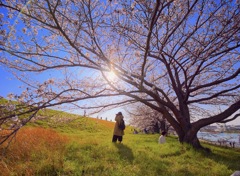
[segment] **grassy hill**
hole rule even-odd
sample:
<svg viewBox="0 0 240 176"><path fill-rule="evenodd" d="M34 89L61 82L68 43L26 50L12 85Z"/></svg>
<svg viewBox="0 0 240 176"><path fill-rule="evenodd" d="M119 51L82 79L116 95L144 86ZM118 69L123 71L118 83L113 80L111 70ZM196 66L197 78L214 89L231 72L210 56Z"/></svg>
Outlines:
<svg viewBox="0 0 240 176"><path fill-rule="evenodd" d="M34 120L25 127L21 129L6 151L2 145L0 151L5 153L0 159L0 172L2 176L15 175L62 175L66 176L79 175L83 175L88 176L93 175L100 176L153 176L157 175L176 176L197 176L195 175L222 176L230 175L236 170L240 170L239 160L240 158L240 149L223 148L206 144L212 150L211 154L195 151L189 146L180 144L175 137L167 137L167 143L160 146L157 142L159 134L132 134L131 127L127 127L122 144L113 144L111 141L114 122L91 118L84 117L52 110L48 110L38 113L38 120Z"/></svg>

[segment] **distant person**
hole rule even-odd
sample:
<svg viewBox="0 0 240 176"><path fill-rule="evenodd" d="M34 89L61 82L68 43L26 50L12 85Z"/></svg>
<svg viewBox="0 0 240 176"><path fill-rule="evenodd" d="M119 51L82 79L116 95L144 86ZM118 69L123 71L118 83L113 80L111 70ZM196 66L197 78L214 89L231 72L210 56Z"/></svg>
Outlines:
<svg viewBox="0 0 240 176"><path fill-rule="evenodd" d="M134 128L133 134L138 134L138 131L135 129Z"/></svg>
<svg viewBox="0 0 240 176"><path fill-rule="evenodd" d="M115 119L116 123L115 123L113 135L112 142L117 142L117 140L120 144L122 142L125 128L125 125L124 118L121 112L118 112L116 115Z"/></svg>
<svg viewBox="0 0 240 176"><path fill-rule="evenodd" d="M160 134L162 135L159 137L159 144L162 144L166 142L166 141L165 137L167 133L164 131Z"/></svg>

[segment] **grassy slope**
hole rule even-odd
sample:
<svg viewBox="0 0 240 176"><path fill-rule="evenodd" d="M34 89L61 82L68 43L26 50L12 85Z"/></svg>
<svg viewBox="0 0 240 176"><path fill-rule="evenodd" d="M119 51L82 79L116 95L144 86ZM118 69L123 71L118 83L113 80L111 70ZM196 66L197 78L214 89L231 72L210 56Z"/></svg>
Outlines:
<svg viewBox="0 0 240 176"><path fill-rule="evenodd" d="M5 156L0 159L0 172L4 175L88 175L135 176L174 175L182 176L211 175L221 176L230 175L236 170L240 170L239 160L240 156L239 149L230 149L213 146L209 146L212 150L211 154L194 151L191 147L179 144L176 138L172 137L167 137L167 143L163 145L157 144L158 135L132 134L130 126L126 129L123 144L113 144L111 141L114 123L102 120L76 116L51 110L39 113L39 117L51 116L51 118L33 122L21 130L7 151ZM45 128L38 128L40 126Z"/></svg>

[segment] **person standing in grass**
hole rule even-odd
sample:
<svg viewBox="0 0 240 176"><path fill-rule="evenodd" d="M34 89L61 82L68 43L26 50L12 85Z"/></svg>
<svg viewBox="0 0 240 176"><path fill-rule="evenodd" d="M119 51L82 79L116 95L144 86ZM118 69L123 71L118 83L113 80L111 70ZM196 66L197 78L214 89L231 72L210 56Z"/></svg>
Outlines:
<svg viewBox="0 0 240 176"><path fill-rule="evenodd" d="M166 141L165 137L167 133L164 131L160 134L162 135L159 137L159 144L162 144L166 142Z"/></svg>
<svg viewBox="0 0 240 176"><path fill-rule="evenodd" d="M124 118L121 112L118 112L116 115L115 119L116 123L115 123L113 135L112 142L117 142L118 140L120 144L121 143L123 139L124 132L125 126Z"/></svg>

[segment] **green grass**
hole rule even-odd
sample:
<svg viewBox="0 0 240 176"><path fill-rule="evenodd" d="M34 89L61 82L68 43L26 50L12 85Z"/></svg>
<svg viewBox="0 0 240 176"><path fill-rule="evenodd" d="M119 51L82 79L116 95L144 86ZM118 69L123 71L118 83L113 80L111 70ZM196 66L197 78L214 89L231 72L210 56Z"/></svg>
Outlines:
<svg viewBox="0 0 240 176"><path fill-rule="evenodd" d="M118 176L127 175L131 176L160 175L177 175L181 176L212 175L221 176L229 175L239 168L239 163L238 163L240 156L239 151L235 150L208 146L212 148L212 154L207 154L203 152L194 151L191 147L179 144L175 138L167 137L167 144L161 145L157 144L158 135L135 135L127 133L124 137L124 144L111 144L111 135L102 133L96 134L93 133L89 134L79 135L79 141L73 140L71 144L68 145L64 163L64 174L69 173L80 175L83 173L86 175L114 175ZM83 136L88 135L88 141ZM101 136L105 136L102 139Z"/></svg>
<svg viewBox="0 0 240 176"><path fill-rule="evenodd" d="M22 147L22 151L17 152L20 146L24 146L22 137L18 144L13 142L5 156L0 158L0 173L6 173L6 175L61 175L68 176L81 175L88 176L93 175L100 176L165 176L229 176L235 171L240 169L240 149L224 148L207 144L202 144L206 147L209 147L213 153L200 152L193 149L189 146L180 144L175 137L167 137L167 143L161 145L157 143L159 134L132 134L131 128L127 126L123 140L123 144L115 144L111 142L114 123L102 120L76 116L65 113L55 113L51 110L51 118L33 122L23 129L29 130L33 130L39 126L42 126L46 129L41 132L36 132L38 135L36 143L32 142L32 147ZM30 131L25 141L29 141L34 133ZM48 133L49 129L54 129L55 133ZM57 139L52 139L53 135L59 135ZM43 139L40 141L41 135ZM61 136L65 137L63 140Z"/></svg>

